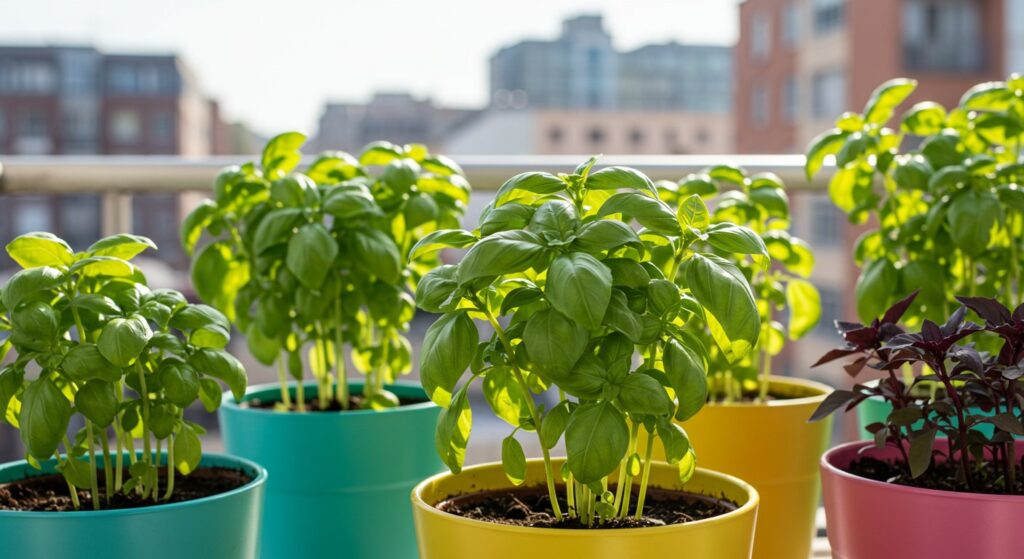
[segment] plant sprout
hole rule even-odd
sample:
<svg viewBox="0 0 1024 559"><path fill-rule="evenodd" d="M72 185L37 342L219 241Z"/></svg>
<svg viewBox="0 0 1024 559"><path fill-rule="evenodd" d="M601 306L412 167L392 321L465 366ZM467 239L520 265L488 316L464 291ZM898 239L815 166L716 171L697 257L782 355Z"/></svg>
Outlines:
<svg viewBox="0 0 1024 559"><path fill-rule="evenodd" d="M220 309L245 333L251 353L264 364L278 364L281 404L286 409L294 407L287 375L298 381L294 409L306 411L304 373L307 367L315 379L319 409L326 410L335 402L342 409L349 409L351 397L346 371L345 345L349 345L352 364L366 376L362 406L375 409L397 406L400 400L384 386L411 370L411 345L404 336L415 309L411 291L420 277L440 263L434 255L410 257L410 248L425 235L439 228L457 227L469 195L469 187L459 167L447 158L429 154L422 145L399 146L381 142L368 145L358 160L344 152L324 152L302 173L296 172L305 136L294 132L276 136L266 145L259 165L252 163L225 169L216 180L213 199L203 201L184 221L181 240L191 255L205 232L211 238L193 257L192 280L201 298ZM379 176L370 174L366 166L383 168Z"/></svg>
<svg viewBox="0 0 1024 559"><path fill-rule="evenodd" d="M713 400L737 401L752 391L761 402L768 396L773 357L782 351L787 336L792 340L800 339L816 326L821 313L819 292L808 279L813 271L814 257L810 245L787 232L790 222L789 202L782 179L772 173L760 173L750 176L743 168L730 165L718 165L685 177L677 183L661 180L658 184L660 197L674 207L689 204L698 207L703 201L712 208L709 224L693 246L726 259L733 263L751 284L761 324L758 347L738 359L716 348L712 341L720 336L714 321L709 321L708 328L695 331L709 351L709 389ZM771 267L764 266L762 255L736 252L728 234L737 224L747 227L759 235L774 263ZM666 245L652 249L652 258L664 270L673 257L672 247ZM686 277L678 275L673 280L682 288L686 289ZM779 313L788 309L788 322L783 324Z"/></svg>
<svg viewBox="0 0 1024 559"><path fill-rule="evenodd" d="M636 170L616 166L593 171L594 157L569 174L523 173L506 182L483 213L477 231L441 230L427 236L412 249L415 256L448 247L469 248L460 264L437 267L422 278L415 298L420 309L443 314L427 331L421 356L421 379L430 398L443 408L436 435L438 453L453 472L460 472L473 420L466 392L478 380L494 413L513 428L502 444L502 462L509 481L517 485L525 480L526 459L516 434L531 431L540 441L550 504L557 519L572 518L588 526L643 513L655 439L662 441L668 461L677 466L684 482L694 473L695 455L683 430L671 420L685 420L699 411L707 399L707 351L692 330L713 316L722 350L740 359L755 346L761 327L749 284L736 264L716 254L695 250L701 236L715 236L735 252L768 254L757 233L740 226L712 228L707 210L699 198L675 212L660 199L652 181ZM549 452L564 437L568 458L562 471L555 472ZM672 247L667 274L650 259L652 247ZM546 393L557 394L557 403L547 408L534 397ZM564 482L567 511L560 510L557 483ZM480 341L477 320L487 323L494 332ZM639 498L633 509L631 487L639 478ZM638 448L642 428L649 434L645 448ZM682 289L665 277L685 277ZM642 228L637 232L629 224L635 220Z"/></svg>
<svg viewBox="0 0 1024 559"><path fill-rule="evenodd" d="M0 359L13 349L17 359L0 369L0 418L19 429L29 463L39 469L41 461L55 458L76 509L80 507L77 488L89 488L94 509L102 508L98 471L102 463L105 501L118 492L156 501L171 499L176 470L185 476L197 468L201 458L200 435L205 432L201 426L184 419L183 411L198 399L209 412L219 408L223 381L237 397L245 392L245 369L224 349L229 341L229 322L219 311L205 305L190 305L180 293L165 289L150 290L142 273L128 261L154 244L143 236L117 235L100 240L84 252L74 253L64 241L48 233L29 233L12 240L6 251L24 269L13 275L0 290L0 330L10 333L0 345ZM84 426L71 440L67 433L73 413L84 417ZM167 448L166 487L161 488L158 474L162 449ZM115 449L109 448L112 431Z"/></svg>

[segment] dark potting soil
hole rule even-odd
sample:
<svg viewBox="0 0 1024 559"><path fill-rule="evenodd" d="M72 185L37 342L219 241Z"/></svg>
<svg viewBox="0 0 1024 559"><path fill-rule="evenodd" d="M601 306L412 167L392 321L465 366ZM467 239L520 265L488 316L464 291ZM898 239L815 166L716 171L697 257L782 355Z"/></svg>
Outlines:
<svg viewBox="0 0 1024 559"><path fill-rule="evenodd" d="M577 519L564 518L559 520L554 516L546 486L529 487L474 493L451 498L436 505L439 510L467 518L500 524L540 528L589 529ZM595 524L591 529L613 529L651 527L685 523L722 515L738 508L735 503L726 499L691 493L684 493L648 487L643 516L639 521L631 515L625 519L616 519L599 525ZM569 510L565 499L565 487L560 487L559 492L559 504L563 512ZM639 490L634 489L630 509L634 512Z"/></svg>
<svg viewBox="0 0 1024 559"><path fill-rule="evenodd" d="M249 483L253 478L241 470L216 467L198 469L187 476L175 475L174 490L169 500L163 500L163 494L166 489L166 468L160 467L160 502L155 504L152 498L144 500L134 493L127 495L120 493L113 494L108 504L105 498L103 471L99 472L101 510L140 508L169 503L184 502L225 493ZM0 485L0 509L19 511L54 512L75 511L66 480L61 475L43 475ZM90 490L79 488L78 494L81 510L93 510Z"/></svg>
<svg viewBox="0 0 1024 559"><path fill-rule="evenodd" d="M946 462L932 464L927 471L917 478L911 478L903 465L894 461L882 460L868 457L864 457L851 462L845 470L852 474L877 481L919 488L970 493L997 494L1007 494L1003 468L997 468L988 463L985 467L973 470L974 489L969 488L964 481L958 478L959 462L954 463ZM1018 467L1016 475L1017 482L1011 494L1024 494L1024 470Z"/></svg>
<svg viewBox="0 0 1024 559"><path fill-rule="evenodd" d="M349 402L349 409L345 410L336 400L332 399L329 403L327 407L321 407L318 399L314 397L305 402L306 412L331 412L354 411L364 409L365 399L358 395L350 397ZM279 399L265 400L257 398L252 398L241 403L240 406L244 408L249 408L273 410L284 408ZM399 397L399 407L413 405L427 402L428 400L424 398L407 398ZM291 412L297 412L298 408L294 401L292 405L286 409Z"/></svg>

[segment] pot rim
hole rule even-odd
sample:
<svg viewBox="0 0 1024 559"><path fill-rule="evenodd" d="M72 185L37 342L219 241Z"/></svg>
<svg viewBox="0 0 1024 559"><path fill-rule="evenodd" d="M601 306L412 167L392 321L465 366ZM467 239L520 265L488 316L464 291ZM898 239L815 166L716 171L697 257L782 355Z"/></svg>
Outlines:
<svg viewBox="0 0 1024 559"><path fill-rule="evenodd" d="M813 380L795 377L776 375L769 375L770 386L775 385L787 385L810 389L819 392L814 395L787 399L771 400L767 402L709 402L705 405L723 408L730 408L739 407L748 408L752 407L771 408L780 408L794 406L802 406L820 402L835 390L832 386Z"/></svg>
<svg viewBox="0 0 1024 559"><path fill-rule="evenodd" d="M831 448L823 454L820 463L823 472L841 479L849 483L853 483L870 489L882 489L909 496L958 499L964 500L1005 503L1019 505L1024 503L1024 495L1007 495L963 492L921 488L883 482L856 475L843 469L832 462L838 455L855 449L859 452L861 448L874 445L874 441L851 441ZM1024 440L1016 442L1018 447L1024 446ZM935 439L937 441L946 439Z"/></svg>
<svg viewBox="0 0 1024 559"><path fill-rule="evenodd" d="M232 413L279 416L284 417L335 417L342 416L346 417L390 414L422 410L438 407L435 403L428 398L423 402L380 410L356 410L329 412L303 413L291 412L285 413L270 409L243 407L237 402L230 391L225 391L222 395L221 408L230 408ZM256 393L268 390L278 391L281 384L274 382L248 386L242 401L244 401ZM396 382L384 385L423 390L419 383L406 380L397 380ZM349 386L361 388L365 383L361 380L349 380ZM288 387L297 387L298 383L294 380L288 382ZM311 386L307 382L306 386Z"/></svg>
<svg viewBox="0 0 1024 559"><path fill-rule="evenodd" d="M742 480L733 476L712 470L698 467L694 472L707 477L716 478L738 487L747 493L748 501L732 511L711 518L674 525L636 528L625 528L603 531L529 527L508 525L468 518L442 511L423 500L422 493L427 486L443 478L457 476L448 471L436 474L418 483L411 492L411 499L414 507L428 514L469 527L481 528L516 534L556 534L560 537L583 538L605 535L609 531L623 536L666 531L694 530L706 526L730 521L739 516L756 513L760 499L759 494L753 486ZM467 467L462 470L463 473L478 470L503 468L500 462L488 462ZM664 462L653 462L652 468L677 468ZM543 459L533 458L526 461L528 465L541 463ZM563 462L565 458L552 459L557 462Z"/></svg>
<svg viewBox="0 0 1024 559"><path fill-rule="evenodd" d="M221 453L211 453L203 452L201 460L210 459L227 462L233 462L245 469L257 472L255 477L243 486L218 494L191 500L172 503L165 503L143 507L107 510L84 510L58 512L54 511L17 511L0 509L0 519L21 518L56 519L96 519L161 513L171 510L202 506L213 501L229 498L240 494L249 492L265 484L268 477L267 469L248 459ZM26 460L0 464L0 470L12 467L19 467L27 464Z"/></svg>

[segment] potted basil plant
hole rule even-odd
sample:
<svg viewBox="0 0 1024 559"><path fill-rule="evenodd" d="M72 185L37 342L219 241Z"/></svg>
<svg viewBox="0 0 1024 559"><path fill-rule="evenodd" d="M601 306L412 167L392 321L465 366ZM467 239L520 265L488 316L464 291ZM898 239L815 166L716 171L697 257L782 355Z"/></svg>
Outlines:
<svg viewBox="0 0 1024 559"><path fill-rule="evenodd" d="M474 231L440 231L426 237L413 250L414 254L451 246L470 249L457 265L442 266L423 276L416 293L419 308L442 315L427 332L421 355L421 382L433 401L443 408L436 433L437 450L452 472L426 479L412 494L421 559L463 559L479 557L483 548L493 558L608 555L631 558L676 554L682 548L695 556L750 557L758 496L751 486L730 476L695 467L697 454L678 423L695 415L707 400L707 357L691 327L706 312L704 301L716 306L730 298L751 299L750 286L733 263L719 255L690 249L709 226L659 201L655 185L638 171L620 166L594 170L592 158L570 174L523 173L502 185ZM462 468L473 419L467 394L478 383L495 414L509 425L510 433L502 442L502 463ZM754 346L760 329L757 312L722 314L722 341L741 353ZM651 260L650 243L676 247L670 267L692 280L681 289ZM737 227L734 251L765 253L754 232ZM543 457L528 461L519 437L536 437ZM551 457L552 450L564 439L567 459ZM669 463L654 459L656 442ZM477 321L488 327L481 339Z"/></svg>
<svg viewBox="0 0 1024 559"><path fill-rule="evenodd" d="M359 557L415 557L415 547L408 493L417 481L443 468L430 449L432 427L439 412L417 384L397 380L411 370L412 347L404 335L415 310L411 290L422 275L439 264L436 255L409 255L414 243L439 227L455 228L468 200L469 186L457 165L416 145L401 147L383 142L369 145L358 159L343 152L324 152L300 173L300 149L305 137L287 132L268 141L260 162L224 169L215 181L213 199L202 202L183 222L182 237L186 250L193 255L192 279L200 298L221 309L245 335L252 355L262 363L278 367L279 383L253 387L238 401L228 395L220 415L226 450L257 461L270 470L263 542L264 557L316 556L336 552L341 541L346 552ZM351 367L364 375L360 380L349 379Z"/></svg>
<svg viewBox="0 0 1024 559"><path fill-rule="evenodd" d="M831 449L821 460L829 538L835 557L1015 558L1024 555L1024 541L1015 537L1016 521L1024 512L1024 487L1020 463L1024 441L1013 438L1024 434L1021 418L1024 387L1019 380L1024 352L1024 305L1010 310L993 298L957 297L961 305L941 325L924 318L919 331L907 332L900 327L901 320L916 304L917 292L899 301L869 324L836 323L846 345L826 353L818 363L847 358L846 370L855 376L867 367L884 373L880 384L858 384L851 390L836 390L813 415L815 421L844 407L847 411L875 398L883 398L893 411L881 422L871 426L874 440L847 443ZM936 534L935 527L955 517L956 529ZM904 367L914 372L913 384L905 384L899 371ZM969 309L985 322L977 324L965 320ZM979 351L978 343L993 344L996 352ZM926 396L919 396L911 386L926 387Z"/></svg>
<svg viewBox="0 0 1024 559"><path fill-rule="evenodd" d="M694 446L701 450L701 465L741 477L756 487L761 497L754 558L808 557L815 531L815 518L821 494L817 462L829 444L830 422L807 423L806 419L832 389L822 383L774 374L773 357L781 352L787 339L798 340L814 328L820 316L819 292L808 279L813 271L814 255L809 244L787 232L790 218L788 197L782 179L771 173L748 174L742 167L722 164L685 177L677 183L658 182L661 197L681 215L687 214L702 227L690 249L716 254L732 263L751 284L753 297L720 301L715 294L693 293L706 311L705 326L692 331L708 351L708 406L683 424ZM720 324L735 310L760 316L760 334L753 349L742 356L723 349L714 342L722 337ZM737 224L753 231L772 259L773 266L764 266L764 253L747 254L735 251L740 229ZM649 249L659 266L669 274L676 246L656 244ZM683 289L694 280L683 272L670 279ZM779 441L785 441L787 451L778 451Z"/></svg>
<svg viewBox="0 0 1024 559"><path fill-rule="evenodd" d="M916 81L902 78L888 81L875 90L862 113L845 113L837 119L835 128L820 135L809 147L806 166L808 178L820 172L826 156L835 155L836 170L828 188L833 201L853 222L870 224L855 245L855 260L861 271L855 290L859 319L869 322L900 295L919 289L919 294L902 319L907 326L918 327L926 317L938 322L952 311L953 295L997 297L1014 306L1021 302L1021 256L1024 252L1024 192L1018 186L1024 178L1024 77L1015 74L1004 82L981 83L965 93L957 107L949 109L928 100L911 106L893 127L887 126L898 106L915 90ZM891 410L882 400L874 399L858 407L863 437L870 438L869 426L882 422Z"/></svg>
<svg viewBox="0 0 1024 559"><path fill-rule="evenodd" d="M14 239L5 249L21 267L0 289L0 359L13 350L15 359L0 369L0 419L17 428L26 449L26 460L0 465L0 532L6 556L19 557L115 558L205 556L245 559L258 555L260 516L266 472L249 460L201 452L202 427L184 418L184 410L198 400L209 412L221 405L221 381L241 397L247 381L242 365L224 349L229 340L229 323L219 311L203 305L190 305L178 291L148 288L145 276L128 260L154 245L148 238L120 234L100 240L84 252L74 253L64 241L48 233L30 233Z"/></svg>

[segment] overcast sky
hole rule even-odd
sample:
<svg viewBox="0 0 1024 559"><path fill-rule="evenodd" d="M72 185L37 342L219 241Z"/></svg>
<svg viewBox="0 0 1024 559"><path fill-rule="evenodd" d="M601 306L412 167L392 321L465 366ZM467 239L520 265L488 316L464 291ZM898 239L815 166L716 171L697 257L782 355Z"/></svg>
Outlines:
<svg viewBox="0 0 1024 559"><path fill-rule="evenodd" d="M602 13L619 49L670 40L694 43L732 44L737 36L737 0L274 0L0 0L0 43L94 44L105 50L177 51L185 56L206 92L220 99L229 118L242 118L264 133L290 129L313 131L323 100L362 101L376 90L405 90L449 104L475 106L486 101L487 59L497 48L524 38L554 38L564 17L584 13Z"/></svg>

